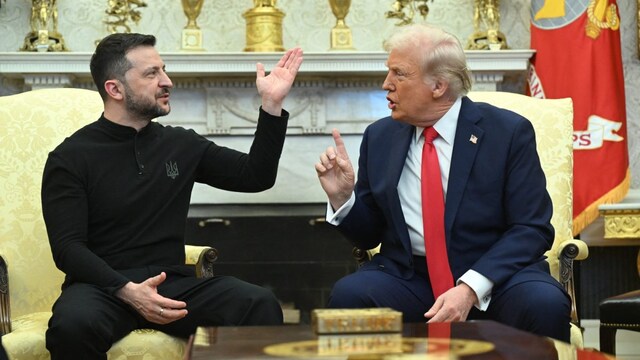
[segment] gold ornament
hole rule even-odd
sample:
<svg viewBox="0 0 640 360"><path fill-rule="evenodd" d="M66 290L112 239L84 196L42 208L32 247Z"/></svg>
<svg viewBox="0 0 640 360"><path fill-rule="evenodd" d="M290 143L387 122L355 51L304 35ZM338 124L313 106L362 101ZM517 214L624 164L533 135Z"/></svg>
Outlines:
<svg viewBox="0 0 640 360"><path fill-rule="evenodd" d="M328 0L332 11L337 20L336 25L332 28L330 40L331 42L331 46L330 50L354 50L351 29L346 24L345 19L349 11L351 0Z"/></svg>
<svg viewBox="0 0 640 360"><path fill-rule="evenodd" d="M204 0L182 0L182 6L188 21L186 26L182 31L182 42L181 49L189 51L203 51L202 42L202 32L197 24L196 19L200 15Z"/></svg>
<svg viewBox="0 0 640 360"><path fill-rule="evenodd" d="M469 38L467 44L467 49L474 50L480 50L487 49L494 50L507 49L508 47L506 40L506 36L500 31L500 23L499 0L474 0L474 13L473 18L474 28L474 32Z"/></svg>
<svg viewBox="0 0 640 360"><path fill-rule="evenodd" d="M107 18L104 22L107 26L108 31L112 34L120 32L127 33L131 33L131 28L128 23L132 21L137 25L141 18L141 14L138 8L147 6L147 4L141 0L108 0L108 9L106 10Z"/></svg>
<svg viewBox="0 0 640 360"><path fill-rule="evenodd" d="M267 52L284 51L282 36L282 20L285 15L285 13L275 7L277 0L254 0L254 7L248 10L242 15L246 22L246 46L243 51L250 52Z"/></svg>
<svg viewBox="0 0 640 360"><path fill-rule="evenodd" d="M425 20L429 12L428 1L430 0L396 0L392 5L392 10L385 13L386 18L395 18L400 20L394 25L398 26L407 25L413 23L413 19L417 11Z"/></svg>
<svg viewBox="0 0 640 360"><path fill-rule="evenodd" d="M63 51L68 51L65 45L64 40L58 29L58 13L56 0L32 0L31 14L30 21L31 30L25 38L24 44L20 51L32 51L45 52L50 51L54 52Z"/></svg>

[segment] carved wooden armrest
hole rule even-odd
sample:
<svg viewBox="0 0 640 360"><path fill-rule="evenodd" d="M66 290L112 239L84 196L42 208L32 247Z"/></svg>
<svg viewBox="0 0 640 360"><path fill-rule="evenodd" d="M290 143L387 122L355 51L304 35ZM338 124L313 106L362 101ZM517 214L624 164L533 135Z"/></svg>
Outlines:
<svg viewBox="0 0 640 360"><path fill-rule="evenodd" d="M352 255L356 261L359 269L359 267L360 267L365 263L371 260L375 254L377 254L380 250L380 245L372 249L366 250L357 247L353 247L352 251Z"/></svg>
<svg viewBox="0 0 640 360"><path fill-rule="evenodd" d="M186 264L191 265L195 265L197 277L210 278L214 276L213 263L217 260L218 254L218 250L212 247L206 246L185 245L186 260Z"/></svg>
<svg viewBox="0 0 640 360"><path fill-rule="evenodd" d="M5 259L0 254L0 336L11 332L10 306L9 295L8 268Z"/></svg>
<svg viewBox="0 0 640 360"><path fill-rule="evenodd" d="M362 249L357 247L353 247L352 251L352 255L356 261L357 263L358 268L362 266L363 264L371 259L371 257L368 251Z"/></svg>
<svg viewBox="0 0 640 360"><path fill-rule="evenodd" d="M575 280L573 276L573 260L585 260L588 256L588 247L584 241L576 239L571 239L561 243L558 253L559 263L559 280L569 294L571 299L571 321L577 325L579 324L575 296Z"/></svg>

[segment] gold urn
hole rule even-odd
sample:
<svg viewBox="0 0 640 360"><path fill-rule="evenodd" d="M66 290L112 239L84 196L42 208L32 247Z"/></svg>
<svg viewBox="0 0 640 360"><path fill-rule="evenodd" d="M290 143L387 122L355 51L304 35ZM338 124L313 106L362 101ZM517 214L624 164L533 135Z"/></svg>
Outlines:
<svg viewBox="0 0 640 360"><path fill-rule="evenodd" d="M349 8L351 4L351 0L329 0L329 2L332 12L337 19L336 24L332 29L330 38L331 44L330 50L354 50L351 29L346 24L345 19L349 11Z"/></svg>
<svg viewBox="0 0 640 360"><path fill-rule="evenodd" d="M250 52L271 52L284 51L282 36L282 23L285 13L275 7L276 0L254 0L254 7L246 11L243 15L246 21L246 46L243 51Z"/></svg>
<svg viewBox="0 0 640 360"><path fill-rule="evenodd" d="M182 31L181 49L188 51L200 51L204 50L202 46L203 40L202 32L196 21L198 16L200 15L204 0L182 0L182 4L183 10L187 19L187 24Z"/></svg>

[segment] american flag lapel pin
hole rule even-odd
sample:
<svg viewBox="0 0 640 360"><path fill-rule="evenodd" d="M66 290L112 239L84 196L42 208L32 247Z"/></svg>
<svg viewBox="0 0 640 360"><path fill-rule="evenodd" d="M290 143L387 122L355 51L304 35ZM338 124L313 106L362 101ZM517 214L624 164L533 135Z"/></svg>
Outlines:
<svg viewBox="0 0 640 360"><path fill-rule="evenodd" d="M474 144L476 144L478 139L475 135L472 134L470 137L469 141Z"/></svg>

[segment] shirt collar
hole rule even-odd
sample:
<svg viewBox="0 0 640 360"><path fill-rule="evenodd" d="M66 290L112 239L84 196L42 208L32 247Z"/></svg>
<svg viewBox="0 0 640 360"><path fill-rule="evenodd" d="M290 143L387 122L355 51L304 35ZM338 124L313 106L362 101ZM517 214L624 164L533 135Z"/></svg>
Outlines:
<svg viewBox="0 0 640 360"><path fill-rule="evenodd" d="M139 131L131 127L118 124L106 118L103 112L98 121L99 126L105 131L109 133L114 136L128 138L138 135L139 136L145 136L154 132L155 127L156 123L152 121Z"/></svg>
<svg viewBox="0 0 640 360"><path fill-rule="evenodd" d="M451 107L433 126L436 130L441 138L449 144L453 144L455 138L455 134L457 126L457 121L461 109L462 99L461 97L458 97ZM420 138L425 128L423 127L416 127L415 137L416 143Z"/></svg>

